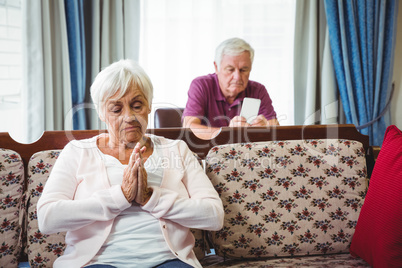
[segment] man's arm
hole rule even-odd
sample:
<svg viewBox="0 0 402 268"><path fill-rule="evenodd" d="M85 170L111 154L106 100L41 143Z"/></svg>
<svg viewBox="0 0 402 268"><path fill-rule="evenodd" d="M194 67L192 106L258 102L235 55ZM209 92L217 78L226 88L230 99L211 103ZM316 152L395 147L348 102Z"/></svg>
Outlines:
<svg viewBox="0 0 402 268"><path fill-rule="evenodd" d="M220 128L211 127L207 126L201 124L201 120L199 118L191 116L185 116L183 119L183 127L186 128L190 128L197 137L201 139L211 139L218 135L220 131Z"/></svg>

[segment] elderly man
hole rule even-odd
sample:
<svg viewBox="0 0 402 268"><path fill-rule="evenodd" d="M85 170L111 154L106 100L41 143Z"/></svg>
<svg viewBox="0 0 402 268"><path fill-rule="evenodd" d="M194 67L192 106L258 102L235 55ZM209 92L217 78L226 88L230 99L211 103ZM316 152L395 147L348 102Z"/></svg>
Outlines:
<svg viewBox="0 0 402 268"><path fill-rule="evenodd" d="M188 100L182 118L183 127L188 127L192 129L196 135L202 138L210 138L216 135L219 131L220 127L257 126L279 125L271 100L265 87L260 83L253 81L249 81L249 76L251 71L254 54L254 50L248 43L241 39L237 38L232 38L223 42L217 47L216 51L214 64L216 73L198 77L192 81L188 94ZM240 112L243 101L245 97L256 98L261 100L258 116L249 124L244 117L240 116Z"/></svg>

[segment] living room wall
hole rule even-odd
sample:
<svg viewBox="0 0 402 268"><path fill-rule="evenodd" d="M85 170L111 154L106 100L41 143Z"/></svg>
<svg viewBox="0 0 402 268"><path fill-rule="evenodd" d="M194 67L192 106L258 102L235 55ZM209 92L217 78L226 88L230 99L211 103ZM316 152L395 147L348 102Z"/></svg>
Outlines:
<svg viewBox="0 0 402 268"><path fill-rule="evenodd" d="M398 18L397 27L397 36L394 59L395 59L394 65L393 80L395 83L395 89L393 97L391 104L391 124L395 124L398 128L402 129L402 82L401 84L402 78L402 15L401 6L399 6Z"/></svg>

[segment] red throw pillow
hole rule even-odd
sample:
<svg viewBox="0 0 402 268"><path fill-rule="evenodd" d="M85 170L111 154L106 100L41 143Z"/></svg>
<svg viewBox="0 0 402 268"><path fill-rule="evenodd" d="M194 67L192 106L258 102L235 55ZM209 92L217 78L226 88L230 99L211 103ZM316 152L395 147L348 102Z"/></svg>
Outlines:
<svg viewBox="0 0 402 268"><path fill-rule="evenodd" d="M360 213L354 235L351 243L350 252L353 256L359 256L374 267L402 267L402 133L396 126L392 125L387 128L382 146L374 167L365 201Z"/></svg>

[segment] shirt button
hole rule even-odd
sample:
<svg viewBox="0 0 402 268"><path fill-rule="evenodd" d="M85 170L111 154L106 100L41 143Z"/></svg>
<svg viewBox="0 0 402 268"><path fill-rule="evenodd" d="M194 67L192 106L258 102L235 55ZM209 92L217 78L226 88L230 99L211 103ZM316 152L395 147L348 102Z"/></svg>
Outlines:
<svg viewBox="0 0 402 268"><path fill-rule="evenodd" d="M178 253L176 252L175 251L175 255L178 256Z"/></svg>
<svg viewBox="0 0 402 268"><path fill-rule="evenodd" d="M166 228L166 225L163 225L163 228Z"/></svg>
<svg viewBox="0 0 402 268"><path fill-rule="evenodd" d="M231 108L227 109L230 111L231 111Z"/></svg>

